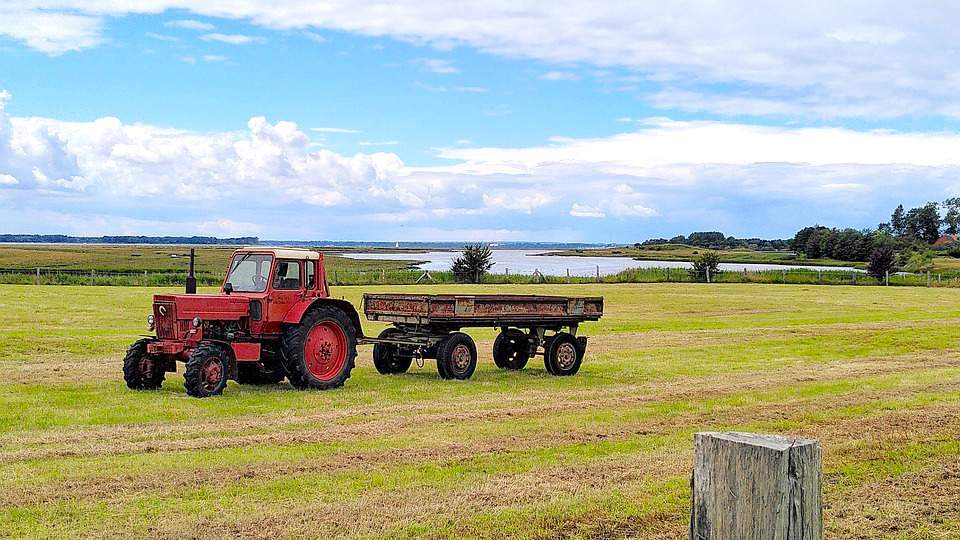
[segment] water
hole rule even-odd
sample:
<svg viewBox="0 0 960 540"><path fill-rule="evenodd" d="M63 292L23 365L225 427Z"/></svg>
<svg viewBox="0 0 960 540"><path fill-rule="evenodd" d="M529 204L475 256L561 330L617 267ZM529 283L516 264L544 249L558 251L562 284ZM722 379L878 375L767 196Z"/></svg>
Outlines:
<svg viewBox="0 0 960 540"><path fill-rule="evenodd" d="M564 276L568 269L571 276L581 276L586 277L596 275L598 266L601 275L612 275L629 268L690 268L692 263L679 261L640 261L627 257L551 256L542 256L546 251L524 250L492 250L494 265L490 272L531 275L538 269L543 275ZM449 270L452 260L461 253L457 251L430 251L421 253L371 253L355 252L341 253L342 257L359 259L426 261L417 268L438 271ZM720 270L757 272L755 271L803 269L831 271L853 271L853 267L832 267L808 265L758 264L740 263L720 263Z"/></svg>

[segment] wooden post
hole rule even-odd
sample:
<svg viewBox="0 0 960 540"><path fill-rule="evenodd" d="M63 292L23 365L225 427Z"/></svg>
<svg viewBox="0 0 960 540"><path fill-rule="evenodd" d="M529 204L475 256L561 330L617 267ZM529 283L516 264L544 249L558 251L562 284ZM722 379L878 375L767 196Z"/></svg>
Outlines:
<svg viewBox="0 0 960 540"><path fill-rule="evenodd" d="M889 286L889 271L885 271L885 286Z"/></svg>
<svg viewBox="0 0 960 540"><path fill-rule="evenodd" d="M821 284L822 284L822 269L818 269L818 283Z"/></svg>
<svg viewBox="0 0 960 540"><path fill-rule="evenodd" d="M90 286L95 285L95 271L93 270L91 270L90 277Z"/></svg>
<svg viewBox="0 0 960 540"><path fill-rule="evenodd" d="M759 539L803 540L823 540L821 493L821 448L816 440L768 435L708 432L695 434L694 468L691 483L691 504L690 540Z"/></svg>
<svg viewBox="0 0 960 540"><path fill-rule="evenodd" d="M339 284L338 273L338 272L336 269L334 272L334 284L337 285Z"/></svg>
<svg viewBox="0 0 960 540"><path fill-rule="evenodd" d="M148 274L147 270L144 270L143 277L143 282L145 287L149 285Z"/></svg>
<svg viewBox="0 0 960 540"><path fill-rule="evenodd" d="M599 284L600 280L600 274L599 265L596 265L596 280Z"/></svg>
<svg viewBox="0 0 960 540"><path fill-rule="evenodd" d="M567 283L570 283L570 271L568 267L566 270L566 273Z"/></svg>
<svg viewBox="0 0 960 540"><path fill-rule="evenodd" d="M711 283L711 280L710 269L708 266L706 269L706 279L707 283Z"/></svg>
<svg viewBox="0 0 960 540"><path fill-rule="evenodd" d="M928 270L926 274L926 286L929 287L930 287L931 283L931 272Z"/></svg>

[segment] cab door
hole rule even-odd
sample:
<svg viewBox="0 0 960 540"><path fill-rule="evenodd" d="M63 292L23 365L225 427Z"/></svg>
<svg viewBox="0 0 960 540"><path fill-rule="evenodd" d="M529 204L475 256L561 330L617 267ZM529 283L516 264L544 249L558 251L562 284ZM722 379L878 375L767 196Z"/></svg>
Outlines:
<svg viewBox="0 0 960 540"><path fill-rule="evenodd" d="M282 331L281 325L288 311L304 297L304 281L302 260L277 259L271 283L270 292L267 297L267 318L269 326L265 325L265 331L271 333L278 333Z"/></svg>

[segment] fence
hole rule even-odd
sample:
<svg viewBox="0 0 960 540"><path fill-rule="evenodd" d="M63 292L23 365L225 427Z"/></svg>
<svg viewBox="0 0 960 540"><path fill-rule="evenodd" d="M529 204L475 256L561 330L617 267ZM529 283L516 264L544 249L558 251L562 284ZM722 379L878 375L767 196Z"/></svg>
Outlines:
<svg viewBox="0 0 960 540"><path fill-rule="evenodd" d="M895 273L878 280L862 272L833 270L814 270L798 268L786 270L740 271L727 270L710 276L711 283L753 283L823 285L960 287L960 272ZM186 272L127 272L47 269L43 268L22 269L0 269L0 283L9 284L121 286L184 286L186 278ZM486 284L638 283L697 282L685 268L635 268L608 275L601 275L598 267L587 273L580 267L559 276L549 275L536 271L531 274L503 273L489 273L481 276L480 282ZM427 271L412 269L390 270L343 270L331 269L326 276L330 285L403 285L456 283L454 275L447 271ZM219 286L224 280L224 273L197 273L196 278L199 286Z"/></svg>

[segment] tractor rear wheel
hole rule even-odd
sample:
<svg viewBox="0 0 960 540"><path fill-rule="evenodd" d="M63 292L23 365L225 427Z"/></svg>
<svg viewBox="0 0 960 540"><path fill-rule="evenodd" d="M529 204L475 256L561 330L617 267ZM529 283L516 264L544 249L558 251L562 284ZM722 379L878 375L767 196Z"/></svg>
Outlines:
<svg viewBox="0 0 960 540"><path fill-rule="evenodd" d="M390 343L375 343L373 350L373 360L375 367L380 374L397 374L404 373L409 370L413 359L412 356L400 355L400 346ZM392 327L384 330L378 337L380 339L391 339L403 333L400 329Z"/></svg>
<svg viewBox="0 0 960 540"><path fill-rule="evenodd" d="M282 339L283 355L288 379L292 385L298 389L315 389L323 390L341 387L350 376L355 362L357 341L355 328L349 317L342 310L332 306L319 306L308 311L299 324L287 328Z"/></svg>
<svg viewBox="0 0 960 540"><path fill-rule="evenodd" d="M256 362L237 362L237 381L239 384L262 385L277 384L281 382L286 375L281 365L272 369L262 366Z"/></svg>
<svg viewBox="0 0 960 540"><path fill-rule="evenodd" d="M470 378L476 369L477 361L477 351L474 341L469 335L459 332L452 333L439 344L437 356L437 362L438 372L442 378L464 380Z"/></svg>
<svg viewBox="0 0 960 540"><path fill-rule="evenodd" d="M204 342L192 350L186 364L184 375L184 386L188 395L201 398L222 394L230 374L232 358L232 354L230 350L216 343L210 342Z"/></svg>
<svg viewBox="0 0 960 540"><path fill-rule="evenodd" d="M579 345L573 335L565 332L560 332L549 339L545 347L544 363L548 372L557 376L568 376L576 374L579 370L582 362L584 352Z"/></svg>
<svg viewBox="0 0 960 540"><path fill-rule="evenodd" d="M128 388L136 390L151 390L160 388L165 378L164 362L157 356L148 354L147 345L152 342L154 338L144 338L137 341L130 346L125 356L123 366L124 378Z"/></svg>
<svg viewBox="0 0 960 540"><path fill-rule="evenodd" d="M522 330L512 328L505 330L499 334L495 340L493 347L493 359L498 368L516 370L524 369L530 357L530 344L528 336Z"/></svg>

